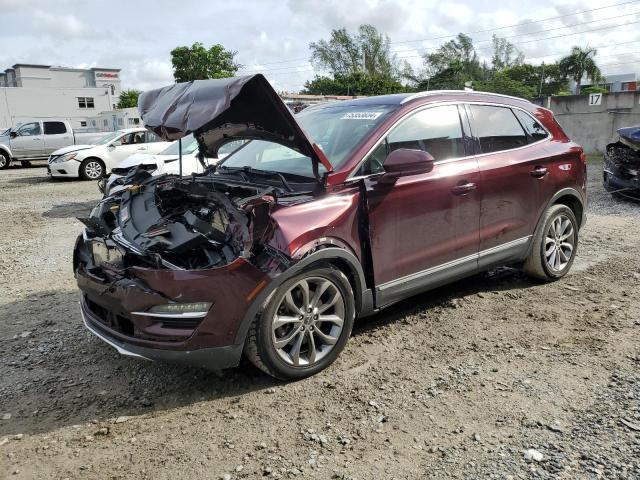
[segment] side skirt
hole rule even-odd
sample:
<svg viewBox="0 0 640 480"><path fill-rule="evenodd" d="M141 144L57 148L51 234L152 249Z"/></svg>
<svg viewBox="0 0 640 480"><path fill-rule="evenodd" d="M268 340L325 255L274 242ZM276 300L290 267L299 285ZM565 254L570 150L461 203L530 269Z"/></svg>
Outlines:
<svg viewBox="0 0 640 480"><path fill-rule="evenodd" d="M499 265L503 265L522 260L527 256L532 236L527 236L480 252L476 254L465 257L412 274L377 286L375 290L377 303L376 308L382 308L418 293L433 289Z"/></svg>

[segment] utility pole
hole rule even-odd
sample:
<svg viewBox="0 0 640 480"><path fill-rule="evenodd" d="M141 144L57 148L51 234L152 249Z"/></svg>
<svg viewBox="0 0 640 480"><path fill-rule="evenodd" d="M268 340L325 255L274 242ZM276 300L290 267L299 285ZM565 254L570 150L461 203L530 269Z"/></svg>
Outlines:
<svg viewBox="0 0 640 480"><path fill-rule="evenodd" d="M544 74L544 62L542 62L541 69L540 81L539 88L539 97L542 97L542 90Z"/></svg>

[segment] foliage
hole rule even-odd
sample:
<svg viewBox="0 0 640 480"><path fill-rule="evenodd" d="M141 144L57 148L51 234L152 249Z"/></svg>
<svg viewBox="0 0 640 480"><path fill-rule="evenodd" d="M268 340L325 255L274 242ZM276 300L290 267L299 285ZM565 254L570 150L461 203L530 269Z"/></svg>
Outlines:
<svg viewBox="0 0 640 480"><path fill-rule="evenodd" d="M508 72L504 71L501 71L496 73L493 77L485 81L474 82L473 87L478 90L503 94L528 99L535 97L537 94L537 87L533 85L529 85L514 79L509 76Z"/></svg>
<svg viewBox="0 0 640 480"><path fill-rule="evenodd" d="M597 54L597 50L589 47L583 48L574 46L569 55L561 59L559 63L560 71L566 76L573 79L576 83L576 89L579 94L582 79L585 74L591 81L596 82L600 81L602 77L601 72L594 59L595 55Z"/></svg>
<svg viewBox="0 0 640 480"><path fill-rule="evenodd" d="M347 75L337 74L332 77L325 76L316 76L313 80L306 82L303 93L323 95L378 95L408 91L407 87L403 86L399 81L384 75L376 74L371 75L361 72L357 72Z"/></svg>
<svg viewBox="0 0 640 480"><path fill-rule="evenodd" d="M469 81L475 78L482 78L482 69L472 39L461 32L455 39L450 40L439 47L435 52L425 54L423 58L428 73L431 77L441 75L437 82L440 84L446 83L450 81L457 85L461 81Z"/></svg>
<svg viewBox="0 0 640 480"><path fill-rule="evenodd" d="M583 88L582 89L581 87L580 94L587 95L594 93L609 93L607 89L603 87L597 86L591 86Z"/></svg>
<svg viewBox="0 0 640 480"><path fill-rule="evenodd" d="M137 107L138 102L138 98L141 92L135 89L129 89L121 92L119 98L117 106L118 109L122 109L126 108Z"/></svg>
<svg viewBox="0 0 640 480"><path fill-rule="evenodd" d="M185 46L181 46L174 48L171 52L171 57L174 73L174 78L176 82L186 82L196 80L218 78L233 77L241 66L235 62L236 51L226 50L221 44L216 44L207 49L201 42L196 42L191 47Z"/></svg>
<svg viewBox="0 0 640 480"><path fill-rule="evenodd" d="M390 40L388 36L381 34L373 25L361 25L356 33L350 34L345 28L332 30L329 40L321 40L317 42L313 42L309 45L312 53L311 61L316 66L327 71L333 75L348 75L363 72L371 75L395 78L398 68L398 63L396 57L390 53Z"/></svg>
<svg viewBox="0 0 640 480"><path fill-rule="evenodd" d="M505 39L501 38L494 34L492 37L493 52L492 57L492 68L497 71L523 64L524 58L524 54L517 49L514 45Z"/></svg>

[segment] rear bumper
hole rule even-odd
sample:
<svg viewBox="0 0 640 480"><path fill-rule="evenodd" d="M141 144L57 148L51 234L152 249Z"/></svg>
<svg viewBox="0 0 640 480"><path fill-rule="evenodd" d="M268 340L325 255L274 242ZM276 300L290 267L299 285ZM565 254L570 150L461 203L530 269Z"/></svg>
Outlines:
<svg viewBox="0 0 640 480"><path fill-rule="evenodd" d="M122 341L108 332L106 328L102 327L99 320L93 316L82 299L80 305L81 314L85 327L94 335L117 350L118 354L143 360L147 360L185 364L215 370L237 366L242 354L242 344L192 350L166 350L143 347Z"/></svg>

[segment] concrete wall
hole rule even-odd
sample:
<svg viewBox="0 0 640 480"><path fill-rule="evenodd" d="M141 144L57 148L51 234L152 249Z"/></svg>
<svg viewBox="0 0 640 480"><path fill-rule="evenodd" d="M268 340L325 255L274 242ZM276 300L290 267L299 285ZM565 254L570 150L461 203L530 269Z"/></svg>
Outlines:
<svg viewBox="0 0 640 480"><path fill-rule="evenodd" d="M542 105L552 110L557 120L570 138L581 145L588 154L601 153L607 144L613 141L617 138L616 130L623 127L636 125L640 124L640 92L620 92L616 93L604 94L600 105L589 105L589 96L567 96L549 97L542 100Z"/></svg>
<svg viewBox="0 0 640 480"><path fill-rule="evenodd" d="M112 110L112 98L105 88L101 87L95 88L61 88L4 87L0 89L0 127L10 127L32 119L53 118L69 120L73 128L81 127L80 121L86 121L104 111ZM80 108L78 104L78 97L94 97L94 109Z"/></svg>

